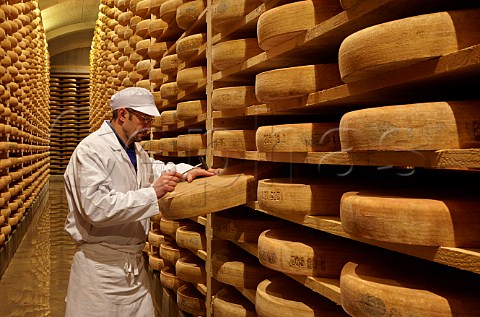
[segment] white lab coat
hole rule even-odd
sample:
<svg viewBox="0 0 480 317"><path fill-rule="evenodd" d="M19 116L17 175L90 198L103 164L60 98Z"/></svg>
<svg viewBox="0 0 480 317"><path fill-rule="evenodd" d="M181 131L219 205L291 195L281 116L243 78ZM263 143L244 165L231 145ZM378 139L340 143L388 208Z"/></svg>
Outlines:
<svg viewBox="0 0 480 317"><path fill-rule="evenodd" d="M73 259L67 296L66 316L80 317L85 316L140 316L154 316L153 304L149 289L149 282L143 266L143 258L140 253L144 246L149 228L149 217L160 213L155 192L151 185L164 167L163 162L155 161L136 143L137 174L128 156L108 123L104 122L100 129L88 136L78 145L71 158L64 175L66 193L69 210L64 228L78 245ZM177 169L180 173L192 167L187 164L178 164Z"/></svg>

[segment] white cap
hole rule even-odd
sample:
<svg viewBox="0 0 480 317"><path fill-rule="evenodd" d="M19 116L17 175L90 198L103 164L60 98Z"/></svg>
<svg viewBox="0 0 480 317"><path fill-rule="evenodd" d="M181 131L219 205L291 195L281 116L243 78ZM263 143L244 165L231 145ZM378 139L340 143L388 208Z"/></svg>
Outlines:
<svg viewBox="0 0 480 317"><path fill-rule="evenodd" d="M138 111L151 116L161 116L155 104L153 95L150 91L144 88L138 87L128 87L116 93L111 97L110 102L110 106L112 110L116 110L120 108L130 108L134 110Z"/></svg>

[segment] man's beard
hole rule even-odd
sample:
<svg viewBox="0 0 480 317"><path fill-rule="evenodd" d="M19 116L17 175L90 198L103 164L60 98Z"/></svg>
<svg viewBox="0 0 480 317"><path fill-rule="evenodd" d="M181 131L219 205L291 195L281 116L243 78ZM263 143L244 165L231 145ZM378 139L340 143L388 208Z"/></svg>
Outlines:
<svg viewBox="0 0 480 317"><path fill-rule="evenodd" d="M130 140L132 140L134 142L138 142L142 141L144 136L148 135L149 131L149 129L141 129L137 131L131 136L130 135Z"/></svg>

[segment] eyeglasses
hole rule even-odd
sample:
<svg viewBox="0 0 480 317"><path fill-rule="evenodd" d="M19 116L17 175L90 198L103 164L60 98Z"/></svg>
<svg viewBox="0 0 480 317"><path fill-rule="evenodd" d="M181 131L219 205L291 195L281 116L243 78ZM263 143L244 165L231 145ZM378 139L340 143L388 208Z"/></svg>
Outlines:
<svg viewBox="0 0 480 317"><path fill-rule="evenodd" d="M144 115L140 113L129 108L124 108L130 113L131 113L136 116L145 124L152 124L154 120L154 117L148 116L149 115Z"/></svg>

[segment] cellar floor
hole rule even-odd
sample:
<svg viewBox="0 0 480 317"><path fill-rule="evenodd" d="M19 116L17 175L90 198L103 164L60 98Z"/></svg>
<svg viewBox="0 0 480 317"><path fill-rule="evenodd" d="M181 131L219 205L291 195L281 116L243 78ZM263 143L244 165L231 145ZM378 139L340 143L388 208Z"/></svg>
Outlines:
<svg viewBox="0 0 480 317"><path fill-rule="evenodd" d="M62 178L53 175L50 179L48 202L42 213L40 210L34 217L23 239L0 281L0 316L10 317L17 316L27 317L46 316L64 316L65 304L65 299L71 262L74 251L74 245L63 228L67 211L67 205Z"/></svg>

